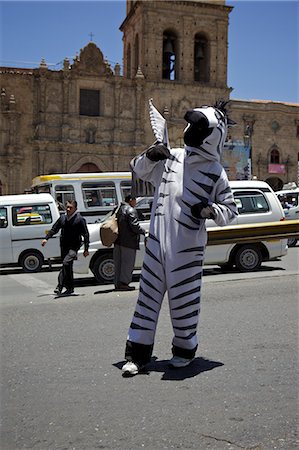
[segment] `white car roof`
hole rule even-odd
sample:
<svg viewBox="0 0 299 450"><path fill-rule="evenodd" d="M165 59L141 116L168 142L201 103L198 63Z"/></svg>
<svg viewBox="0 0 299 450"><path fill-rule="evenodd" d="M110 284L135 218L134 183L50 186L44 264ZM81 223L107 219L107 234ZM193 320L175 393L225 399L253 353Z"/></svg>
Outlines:
<svg viewBox="0 0 299 450"><path fill-rule="evenodd" d="M270 188L269 184L263 181L255 180L240 180L238 181L229 181L229 184L231 188L236 189L234 188L251 189L256 189L265 188Z"/></svg>
<svg viewBox="0 0 299 450"><path fill-rule="evenodd" d="M283 195L288 194L299 193L299 188L294 188L296 189L284 189L279 191L275 191L276 195Z"/></svg>
<svg viewBox="0 0 299 450"><path fill-rule="evenodd" d="M0 206L17 205L29 205L35 203L53 203L54 201L53 197L49 194L47 193L44 193L40 194L28 194L12 195L0 196Z"/></svg>

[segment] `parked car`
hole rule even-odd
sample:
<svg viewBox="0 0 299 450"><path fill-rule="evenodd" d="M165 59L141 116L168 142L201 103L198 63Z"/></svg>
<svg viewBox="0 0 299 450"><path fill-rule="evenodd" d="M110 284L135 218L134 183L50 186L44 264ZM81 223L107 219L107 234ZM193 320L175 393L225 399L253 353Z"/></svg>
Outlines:
<svg viewBox="0 0 299 450"><path fill-rule="evenodd" d="M258 269L264 261L272 260L284 256L287 252L287 239L274 239L270 241L263 241L256 243L228 244L207 246L205 261L205 265L218 265L225 270L234 266L241 271L253 271ZM231 181L230 185L234 193L235 200L239 211L239 215L232 224L240 224L279 221L284 220L284 213L281 205L275 193L267 183L260 181ZM108 248L103 246L100 240L99 230L100 224L89 224L90 240L89 257L84 258L80 249L77 260L74 264L74 271L77 273L89 273L89 268L99 283L113 283L114 273L113 248ZM140 249L136 255L135 269L140 269L142 265L144 253L144 242L142 237L140 244ZM148 204L148 214L151 206L151 198L146 199L139 199L143 207ZM149 230L149 219L141 222L142 227ZM208 220L206 224L208 228L217 226L214 221Z"/></svg>
<svg viewBox="0 0 299 450"><path fill-rule="evenodd" d="M25 195L16 195L0 196L0 265L5 266L12 264L16 264L20 266L27 272L35 272L39 271L46 260L60 257L59 234L50 240L46 247L41 247L41 240L44 239L45 235L59 217L59 212L53 197L49 194L29 194Z"/></svg>
<svg viewBox="0 0 299 450"><path fill-rule="evenodd" d="M281 203L284 210L286 220L292 220L299 219L299 188L295 188L293 189L284 189L280 191L275 192L279 199ZM288 247L292 247L296 246L298 240L294 237L288 239Z"/></svg>

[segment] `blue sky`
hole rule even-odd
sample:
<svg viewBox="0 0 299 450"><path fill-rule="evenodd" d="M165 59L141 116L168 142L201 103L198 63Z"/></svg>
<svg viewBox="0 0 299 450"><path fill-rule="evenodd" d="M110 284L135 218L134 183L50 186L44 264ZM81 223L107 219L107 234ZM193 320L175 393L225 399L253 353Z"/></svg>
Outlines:
<svg viewBox="0 0 299 450"><path fill-rule="evenodd" d="M125 0L93 1L0 1L0 65L18 67L36 67L43 57L54 68L60 68L60 64L66 56L73 58L90 40L89 32L94 34L93 39L113 67L116 62L122 63L122 34L118 29L125 16ZM234 6L234 10L230 15L229 44L228 85L234 88L231 97L239 99L259 99L292 102L299 102L298 44L299 40L299 1L249 1L241 0L233 1L227 0L225 4Z"/></svg>

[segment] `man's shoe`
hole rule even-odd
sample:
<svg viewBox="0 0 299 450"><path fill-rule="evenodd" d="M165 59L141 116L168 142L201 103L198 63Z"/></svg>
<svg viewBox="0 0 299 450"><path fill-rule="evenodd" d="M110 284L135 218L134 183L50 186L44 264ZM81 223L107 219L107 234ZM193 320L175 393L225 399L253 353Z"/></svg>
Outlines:
<svg viewBox="0 0 299 450"><path fill-rule="evenodd" d="M70 295L74 293L74 289L65 289L67 290L63 292L62 295L67 295L65 296Z"/></svg>
<svg viewBox="0 0 299 450"><path fill-rule="evenodd" d="M124 377L127 377L137 375L139 371L139 367L135 363L131 361L127 361L123 366L122 369L122 373Z"/></svg>
<svg viewBox="0 0 299 450"><path fill-rule="evenodd" d="M118 291L131 291L135 290L135 287L134 286L130 286L126 284L121 283L116 289Z"/></svg>
<svg viewBox="0 0 299 450"><path fill-rule="evenodd" d="M58 295L60 295L62 291L63 288L61 286L57 285L58 286L54 289L54 293Z"/></svg>
<svg viewBox="0 0 299 450"><path fill-rule="evenodd" d="M184 358L177 356L173 356L171 360L169 362L170 367L175 368L182 368L188 366L194 359L195 358L189 359Z"/></svg>

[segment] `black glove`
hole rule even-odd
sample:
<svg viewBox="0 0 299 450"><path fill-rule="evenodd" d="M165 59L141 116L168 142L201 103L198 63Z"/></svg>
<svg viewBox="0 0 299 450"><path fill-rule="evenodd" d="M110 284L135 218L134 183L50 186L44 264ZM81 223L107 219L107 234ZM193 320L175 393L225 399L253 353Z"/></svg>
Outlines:
<svg viewBox="0 0 299 450"><path fill-rule="evenodd" d="M200 219L215 219L215 213L213 208L211 204L207 201L203 201L199 203L192 206L191 207L191 212L194 217Z"/></svg>
<svg viewBox="0 0 299 450"><path fill-rule="evenodd" d="M166 146L162 143L157 141L156 143L155 143L147 150L146 155L151 161L155 161L155 162L166 159L170 157L170 152Z"/></svg>

